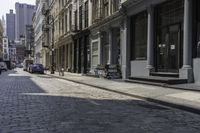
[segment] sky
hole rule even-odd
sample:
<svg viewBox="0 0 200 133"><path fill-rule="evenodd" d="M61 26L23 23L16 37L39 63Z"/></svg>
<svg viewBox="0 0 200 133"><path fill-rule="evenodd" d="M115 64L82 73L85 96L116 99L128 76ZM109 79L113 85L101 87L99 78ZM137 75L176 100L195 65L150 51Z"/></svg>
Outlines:
<svg viewBox="0 0 200 133"><path fill-rule="evenodd" d="M9 13L9 10L12 9L13 9L15 13L15 3L17 2L21 3L34 4L35 6L35 0L1 0L0 7L0 18L2 18L3 14L5 19L6 13Z"/></svg>

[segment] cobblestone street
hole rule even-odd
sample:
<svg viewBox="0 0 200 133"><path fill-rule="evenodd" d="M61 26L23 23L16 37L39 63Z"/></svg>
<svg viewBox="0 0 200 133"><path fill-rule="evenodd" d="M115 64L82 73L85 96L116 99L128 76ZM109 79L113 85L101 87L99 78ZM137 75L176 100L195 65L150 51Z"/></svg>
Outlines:
<svg viewBox="0 0 200 133"><path fill-rule="evenodd" d="M199 115L151 103L138 99L91 87L75 83L60 79L53 78L46 75L36 75L30 74L19 69L15 70L17 71L3 72L0 76L0 133L198 133L200 129L200 117Z"/></svg>

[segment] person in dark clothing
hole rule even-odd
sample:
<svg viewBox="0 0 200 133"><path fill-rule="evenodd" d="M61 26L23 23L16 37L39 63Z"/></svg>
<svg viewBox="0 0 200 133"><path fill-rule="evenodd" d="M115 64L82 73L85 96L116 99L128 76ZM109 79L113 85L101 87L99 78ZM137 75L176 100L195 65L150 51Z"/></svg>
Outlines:
<svg viewBox="0 0 200 133"><path fill-rule="evenodd" d="M1 75L1 71L2 71L0 68L0 73Z"/></svg>

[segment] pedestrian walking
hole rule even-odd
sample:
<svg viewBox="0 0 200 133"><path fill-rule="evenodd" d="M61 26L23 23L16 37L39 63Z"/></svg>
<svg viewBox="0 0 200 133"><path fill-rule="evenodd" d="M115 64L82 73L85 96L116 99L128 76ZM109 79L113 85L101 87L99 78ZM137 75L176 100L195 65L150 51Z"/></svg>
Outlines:
<svg viewBox="0 0 200 133"><path fill-rule="evenodd" d="M0 74L1 76L1 71L2 71L0 68Z"/></svg>

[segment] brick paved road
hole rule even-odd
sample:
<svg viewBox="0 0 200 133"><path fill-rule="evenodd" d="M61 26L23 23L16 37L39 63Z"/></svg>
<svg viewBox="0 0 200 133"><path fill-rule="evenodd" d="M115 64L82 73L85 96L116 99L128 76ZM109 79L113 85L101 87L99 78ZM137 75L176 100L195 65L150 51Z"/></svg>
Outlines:
<svg viewBox="0 0 200 133"><path fill-rule="evenodd" d="M130 97L117 94L86 86L62 80L49 77L45 75L32 75L20 70L0 74L0 133L199 133L200 129L200 116L195 114L190 113L179 110L161 106L156 104L148 103L144 101Z"/></svg>

